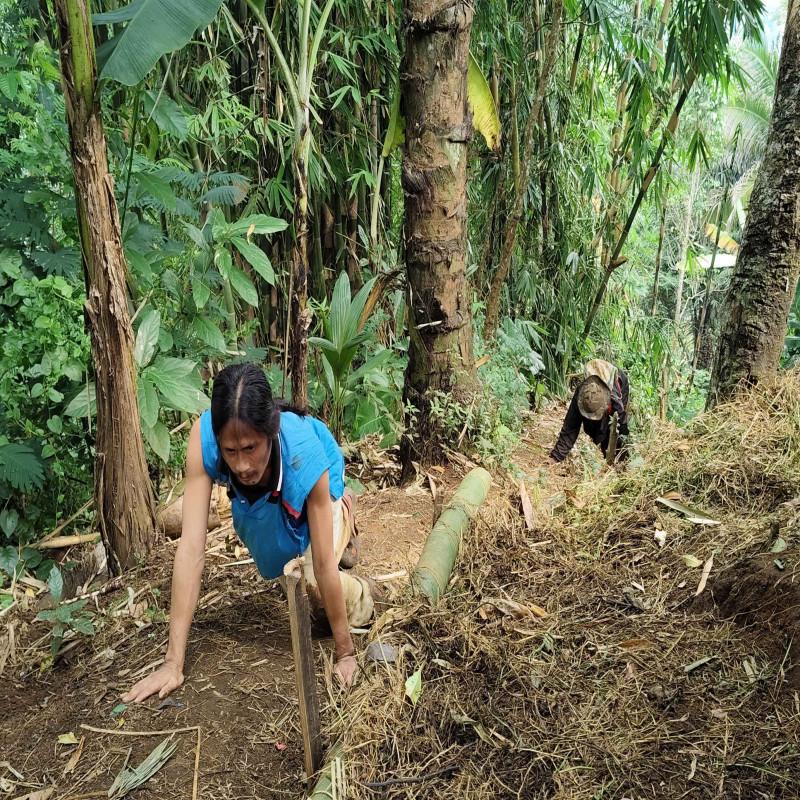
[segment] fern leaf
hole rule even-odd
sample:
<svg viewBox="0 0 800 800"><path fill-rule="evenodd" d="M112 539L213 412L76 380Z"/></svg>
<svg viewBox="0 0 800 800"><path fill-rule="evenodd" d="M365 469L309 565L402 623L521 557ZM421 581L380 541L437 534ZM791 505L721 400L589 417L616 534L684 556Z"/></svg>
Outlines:
<svg viewBox="0 0 800 800"><path fill-rule="evenodd" d="M35 488L41 488L43 483L43 463L41 459L27 444L14 442L0 446L0 483L8 483L13 489L24 492L29 493Z"/></svg>

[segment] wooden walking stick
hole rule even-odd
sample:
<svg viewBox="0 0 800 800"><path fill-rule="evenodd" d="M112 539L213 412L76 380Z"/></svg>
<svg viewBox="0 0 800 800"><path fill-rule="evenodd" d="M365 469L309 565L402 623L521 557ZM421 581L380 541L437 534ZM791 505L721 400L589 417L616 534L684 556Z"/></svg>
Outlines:
<svg viewBox="0 0 800 800"><path fill-rule="evenodd" d="M305 760L306 775L309 781L322 764L322 745L320 729L319 707L312 645L309 607L304 570L304 558L300 557L289 562L284 569L291 627L291 636Z"/></svg>

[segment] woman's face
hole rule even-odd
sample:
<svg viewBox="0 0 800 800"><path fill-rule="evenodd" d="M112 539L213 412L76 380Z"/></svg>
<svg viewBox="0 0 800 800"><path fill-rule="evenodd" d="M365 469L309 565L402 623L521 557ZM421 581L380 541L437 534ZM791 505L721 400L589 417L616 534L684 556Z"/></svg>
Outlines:
<svg viewBox="0 0 800 800"><path fill-rule="evenodd" d="M272 442L270 438L238 419L234 419L228 422L223 428L219 437L219 444L222 455L230 470L243 485L257 485L262 478L269 464L271 454Z"/></svg>

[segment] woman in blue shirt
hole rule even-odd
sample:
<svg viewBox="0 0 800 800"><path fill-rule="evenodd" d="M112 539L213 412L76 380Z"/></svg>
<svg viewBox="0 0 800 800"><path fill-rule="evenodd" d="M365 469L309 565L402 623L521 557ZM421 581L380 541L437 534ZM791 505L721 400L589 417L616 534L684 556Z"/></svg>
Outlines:
<svg viewBox="0 0 800 800"><path fill-rule="evenodd" d="M344 456L325 424L274 399L263 370L253 363L226 367L214 380L211 407L193 425L187 447L186 484L183 503L182 536L175 555L169 642L164 664L155 672L138 682L122 699L126 702L139 702L156 693L162 698L184 683L183 666L190 625L199 594L204 563L208 511L213 482L225 485L230 495L233 527L248 549L263 577L282 578L285 563L303 554L311 607L324 608L336 645L336 672L345 684L349 684L357 666L349 627L366 624L374 613L374 605L381 593L372 581L339 571L339 563L350 567L354 558L355 527L352 518L353 495L344 486Z"/></svg>

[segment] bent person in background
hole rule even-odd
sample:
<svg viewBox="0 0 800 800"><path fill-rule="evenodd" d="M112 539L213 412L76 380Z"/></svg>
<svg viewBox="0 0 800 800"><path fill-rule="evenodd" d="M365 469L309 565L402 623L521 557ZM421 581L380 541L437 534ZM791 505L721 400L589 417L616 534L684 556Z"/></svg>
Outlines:
<svg viewBox="0 0 800 800"><path fill-rule="evenodd" d="M382 594L373 581L338 570L353 566L359 552L353 513L355 496L344 486L344 459L340 448L325 424L273 397L263 369L252 363L226 367L214 380L211 407L193 425L187 447L187 475L183 506L182 534L175 557L172 587L169 643L164 664L123 695L123 702L141 702L156 693L162 698L184 683L184 660L190 625L198 599L204 565L208 512L213 482L226 485L230 498L234 530L248 549L261 575L269 579L282 578L284 565L299 555L305 556L305 575L312 609L325 612L336 646L335 672L346 685L350 683L357 666L350 628L364 626L372 617Z"/></svg>
<svg viewBox="0 0 800 800"><path fill-rule="evenodd" d="M586 364L585 371L586 376L574 393L558 439L549 456L554 462L562 462L574 446L582 427L585 432L606 456L609 444L612 417L616 412L618 419L617 459L622 460L628 457L624 439L629 435L628 422L629 382L625 373L616 366L600 359L594 359Z"/></svg>

